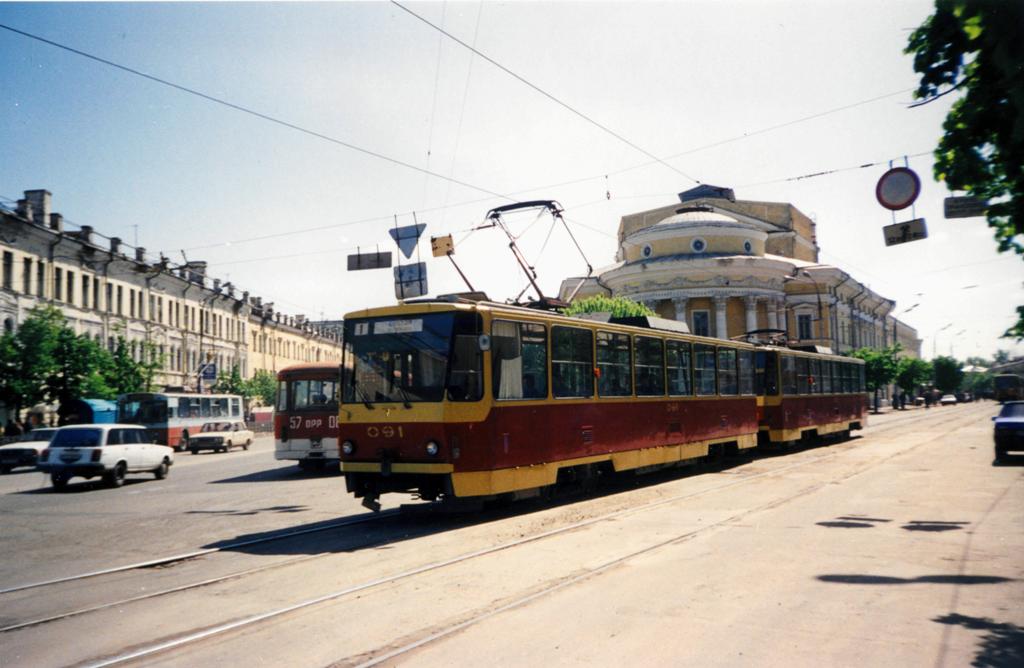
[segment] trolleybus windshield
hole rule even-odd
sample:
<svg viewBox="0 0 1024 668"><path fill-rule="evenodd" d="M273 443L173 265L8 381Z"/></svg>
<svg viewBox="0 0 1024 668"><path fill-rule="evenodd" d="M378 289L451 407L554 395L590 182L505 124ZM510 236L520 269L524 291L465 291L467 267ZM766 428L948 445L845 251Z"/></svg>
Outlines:
<svg viewBox="0 0 1024 668"><path fill-rule="evenodd" d="M345 322L345 360L343 366L343 401L347 403L402 402L440 402L448 394L449 398L462 399L479 398L478 363L464 362L463 339L471 339L475 350L478 329L476 315L447 312L358 320L350 319ZM453 359L457 368L449 369L449 361Z"/></svg>
<svg viewBox="0 0 1024 668"><path fill-rule="evenodd" d="M149 424L166 422L168 417L167 406L167 398L160 396L127 394L118 399L118 421L123 423L136 424Z"/></svg>

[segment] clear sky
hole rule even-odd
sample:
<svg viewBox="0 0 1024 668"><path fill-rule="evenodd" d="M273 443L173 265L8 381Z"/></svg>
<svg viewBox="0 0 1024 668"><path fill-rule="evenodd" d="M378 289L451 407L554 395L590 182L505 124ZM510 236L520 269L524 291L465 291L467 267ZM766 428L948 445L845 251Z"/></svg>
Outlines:
<svg viewBox="0 0 1024 668"><path fill-rule="evenodd" d="M595 268L612 263L621 215L672 203L694 180L733 188L740 199L790 202L816 220L822 262L836 264L896 303L923 338L923 353L990 356L998 347L1024 355L1024 346L998 337L1013 322L1014 307L1024 302L1022 260L998 252L983 218L943 220L942 202L949 192L932 178L931 155L953 96L911 110L916 77L903 51L909 32L931 14L931 2L747 2L507 2L411 3L410 9L637 147L617 139L390 3L64 4L0 4L1 23L324 135L328 140L246 114L8 31L0 30L3 96L0 108L0 196L14 199L27 189L45 188L68 220L172 258L207 259L210 273L262 297L288 313L334 319L353 309L394 302L391 270L346 272L346 256L357 248L396 251L387 231L395 224L427 223L425 236L455 233L457 260L475 286L499 301L517 295L526 284L499 231L466 232L481 223L488 209L517 199L560 200L574 233ZM924 180L916 209L896 213L896 220L927 219L929 239L887 248L880 229L894 218L874 200L874 185L891 160L902 165L904 155ZM586 272L566 232L530 215L509 219L547 294L555 294L561 279ZM465 289L453 267L421 243L432 295ZM345 143L437 174L432 176L337 143Z"/></svg>

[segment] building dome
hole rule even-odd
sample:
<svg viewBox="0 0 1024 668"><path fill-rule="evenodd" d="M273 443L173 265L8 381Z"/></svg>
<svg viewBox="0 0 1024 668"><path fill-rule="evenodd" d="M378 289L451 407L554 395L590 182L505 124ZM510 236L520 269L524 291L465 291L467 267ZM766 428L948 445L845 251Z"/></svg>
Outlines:
<svg viewBox="0 0 1024 668"><path fill-rule="evenodd" d="M732 216L703 208L683 208L653 225L636 231L626 237L622 245L621 259L628 263L649 261L660 258L687 256L764 255L767 233L751 223L743 222Z"/></svg>

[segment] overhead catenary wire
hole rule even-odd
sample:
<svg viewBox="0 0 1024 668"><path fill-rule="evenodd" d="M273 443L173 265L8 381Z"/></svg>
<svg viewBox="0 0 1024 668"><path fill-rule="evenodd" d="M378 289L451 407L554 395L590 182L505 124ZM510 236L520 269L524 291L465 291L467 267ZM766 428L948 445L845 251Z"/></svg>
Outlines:
<svg viewBox="0 0 1024 668"><path fill-rule="evenodd" d="M691 176L613 130L523 77L454 35L403 5L396 0L391 0L392 4L470 51L520 82L582 119L630 147L696 184L700 185L701 181Z"/></svg>
<svg viewBox="0 0 1024 668"><path fill-rule="evenodd" d="M230 101L141 71L66 45L1 23L0 28L66 51L125 72L228 108L343 147L400 166L502 199L511 199L506 196L483 187L446 176L389 156L301 126Z"/></svg>

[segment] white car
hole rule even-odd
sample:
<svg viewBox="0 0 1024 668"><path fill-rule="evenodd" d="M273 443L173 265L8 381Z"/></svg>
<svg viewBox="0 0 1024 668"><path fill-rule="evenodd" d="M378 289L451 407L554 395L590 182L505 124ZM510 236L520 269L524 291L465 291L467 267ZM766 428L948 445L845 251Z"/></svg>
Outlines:
<svg viewBox="0 0 1024 668"><path fill-rule="evenodd" d="M165 478L173 461L173 450L169 447L152 443L145 429L137 425L117 424L90 424L86 425L72 425L59 428L53 436L48 447L40 454L37 469L50 473L53 488L63 490L73 476L81 476L89 479L100 475L110 487L120 487L127 473L151 473L158 479Z"/></svg>
<svg viewBox="0 0 1024 668"><path fill-rule="evenodd" d="M20 466L35 467L40 454L47 446L56 429L35 429L22 435L18 441L0 447L0 474L7 474L13 469Z"/></svg>
<svg viewBox="0 0 1024 668"><path fill-rule="evenodd" d="M189 451L193 454L197 454L199 450L210 449L216 452L228 451L233 447L237 446L247 450L252 442L254 435L252 431L246 428L245 422L236 420L231 421L216 421L205 423L199 433L192 435L188 442Z"/></svg>

